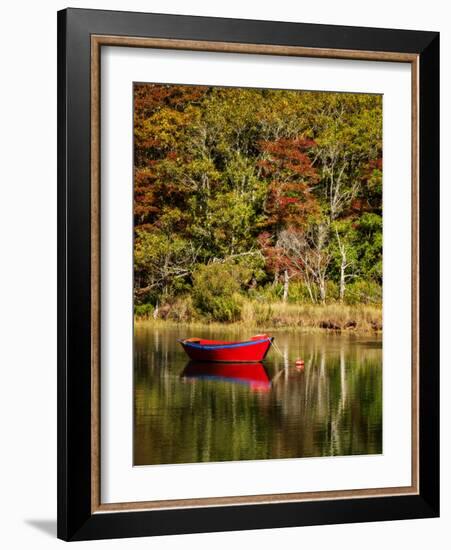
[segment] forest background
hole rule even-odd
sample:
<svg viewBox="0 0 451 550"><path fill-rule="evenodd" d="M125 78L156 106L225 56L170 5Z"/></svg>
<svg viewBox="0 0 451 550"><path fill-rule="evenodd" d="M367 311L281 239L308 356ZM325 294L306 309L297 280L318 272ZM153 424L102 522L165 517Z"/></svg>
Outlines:
<svg viewBox="0 0 451 550"><path fill-rule="evenodd" d="M240 324L264 328L323 329L369 332L382 330L382 95L149 84L134 84L134 299L136 319L155 323Z"/></svg>

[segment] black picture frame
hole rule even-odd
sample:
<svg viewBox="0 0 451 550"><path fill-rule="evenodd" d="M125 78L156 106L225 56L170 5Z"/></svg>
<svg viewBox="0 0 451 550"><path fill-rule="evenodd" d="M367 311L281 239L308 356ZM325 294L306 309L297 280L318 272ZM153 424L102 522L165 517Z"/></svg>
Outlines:
<svg viewBox="0 0 451 550"><path fill-rule="evenodd" d="M77 9L68 9L58 12L58 537L65 540L80 540L251 529L435 517L439 516L439 33L429 32L305 24ZM91 133L90 100L92 35L105 35L306 47L350 51L394 52L416 54L419 60L419 427L419 494L411 495L211 507L92 513L91 502L91 251Z"/></svg>

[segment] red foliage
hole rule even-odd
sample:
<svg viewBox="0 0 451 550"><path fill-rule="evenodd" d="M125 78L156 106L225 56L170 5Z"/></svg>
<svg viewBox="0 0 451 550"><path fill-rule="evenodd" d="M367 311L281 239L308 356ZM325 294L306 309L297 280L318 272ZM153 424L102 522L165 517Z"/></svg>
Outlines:
<svg viewBox="0 0 451 550"><path fill-rule="evenodd" d="M156 204L157 198L155 192L155 187L156 175L148 170L136 169L134 176L134 212L135 220L140 224L151 221L160 210Z"/></svg>
<svg viewBox="0 0 451 550"><path fill-rule="evenodd" d="M306 223L308 216L318 212L318 203L311 191L311 186L318 182L318 175L308 154L309 150L317 145L313 140L298 137L293 139L281 138L274 141L260 141L260 148L267 156L259 162L263 175L271 179L266 207L268 214L268 224L280 229L282 225L294 225L300 226Z"/></svg>
<svg viewBox="0 0 451 550"><path fill-rule="evenodd" d="M195 103L203 98L208 88L201 86L192 86L161 84L135 84L134 91L134 98L135 116L140 118L148 116L163 106L170 106L171 108L179 110L184 108L188 104Z"/></svg>
<svg viewBox="0 0 451 550"><path fill-rule="evenodd" d="M260 164L264 170L265 175L270 176L278 172L283 171L289 176L293 177L300 176L304 179L311 179L317 181L318 177L316 172L306 151L316 146L315 140L300 137L291 139L285 138L280 138L274 141L260 141L260 149L270 155L270 161L264 159Z"/></svg>

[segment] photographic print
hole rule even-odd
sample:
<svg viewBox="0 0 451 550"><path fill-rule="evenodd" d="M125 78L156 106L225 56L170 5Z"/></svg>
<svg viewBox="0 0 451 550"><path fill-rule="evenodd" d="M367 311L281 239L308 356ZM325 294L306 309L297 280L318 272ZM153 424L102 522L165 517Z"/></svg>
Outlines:
<svg viewBox="0 0 451 550"><path fill-rule="evenodd" d="M374 94L135 83L133 90L134 126L134 465L169 464L382 454L382 96Z"/></svg>

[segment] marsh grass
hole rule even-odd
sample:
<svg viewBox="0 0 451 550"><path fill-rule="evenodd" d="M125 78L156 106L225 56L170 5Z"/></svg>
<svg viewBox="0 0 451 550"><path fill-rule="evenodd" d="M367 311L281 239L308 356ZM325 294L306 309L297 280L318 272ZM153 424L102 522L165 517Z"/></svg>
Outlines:
<svg viewBox="0 0 451 550"><path fill-rule="evenodd" d="M239 329L243 327L264 330L273 330L282 329L287 330L349 332L364 333L382 332L382 306L370 305L348 305L336 303L323 305L315 304L298 304L278 302L266 303L250 300L244 300L241 305L240 318L234 322L228 323L222 323L210 320L201 316L185 304L178 303L161 308L155 318L153 310L135 311L135 320L137 324L145 323L158 327L187 325L194 328L208 326L212 328L225 327Z"/></svg>

